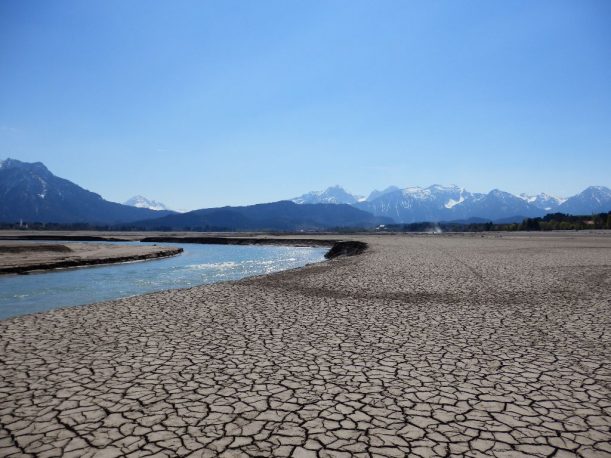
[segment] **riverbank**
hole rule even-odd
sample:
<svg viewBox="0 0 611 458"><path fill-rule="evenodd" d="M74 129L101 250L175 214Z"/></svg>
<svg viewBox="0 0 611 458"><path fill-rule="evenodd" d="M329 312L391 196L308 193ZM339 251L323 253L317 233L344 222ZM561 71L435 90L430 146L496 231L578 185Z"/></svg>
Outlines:
<svg viewBox="0 0 611 458"><path fill-rule="evenodd" d="M239 281L157 293L0 321L0 455L55 454L70 456L139 456L149 454L180 456L443 456L469 453L473 456L606 456L610 439L609 390L611 342L610 265L610 234L565 234L385 236L356 236L354 240L367 243L368 249L358 256L344 257L298 269Z"/></svg>
<svg viewBox="0 0 611 458"><path fill-rule="evenodd" d="M85 243L65 243L67 244L26 242L22 240L15 241L0 241L0 274L26 273L36 271L109 264L155 259L178 255L184 250L180 248L144 245L140 246Z"/></svg>
<svg viewBox="0 0 611 458"><path fill-rule="evenodd" d="M171 243L183 243L221 245L256 245L279 246L312 247L329 247L329 251L325 256L328 260L340 256L352 256L360 254L367 249L367 245L364 241L340 239L336 233L320 235L316 237L309 238L293 234L287 234L280 236L271 236L267 234L251 233L208 233L176 232L165 233L145 232L100 232L40 231L0 231L0 244L4 241L99 241L126 242Z"/></svg>

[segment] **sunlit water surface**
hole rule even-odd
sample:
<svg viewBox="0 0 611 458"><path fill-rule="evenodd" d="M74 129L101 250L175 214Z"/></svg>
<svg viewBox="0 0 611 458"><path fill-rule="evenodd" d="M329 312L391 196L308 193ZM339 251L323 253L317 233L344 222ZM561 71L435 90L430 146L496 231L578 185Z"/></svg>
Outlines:
<svg viewBox="0 0 611 458"><path fill-rule="evenodd" d="M0 319L62 307L86 304L169 289L183 288L258 275L299 267L323 260L327 249L323 248L181 244L162 243L163 246L179 246L185 250L181 255L163 259L95 267L71 269L25 275L10 275L0 276Z"/></svg>

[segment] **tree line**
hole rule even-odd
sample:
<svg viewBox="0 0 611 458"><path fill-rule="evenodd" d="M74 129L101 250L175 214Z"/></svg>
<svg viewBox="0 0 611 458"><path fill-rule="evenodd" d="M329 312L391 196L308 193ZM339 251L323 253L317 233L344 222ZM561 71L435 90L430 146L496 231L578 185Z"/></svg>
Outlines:
<svg viewBox="0 0 611 458"><path fill-rule="evenodd" d="M413 232L477 232L500 231L537 231L570 230L611 229L611 210L610 212L587 215L571 215L560 213L548 214L542 217L524 219L521 223L494 223L490 221L473 223L447 222L422 222L406 224L395 224L387 225L378 229L382 231Z"/></svg>

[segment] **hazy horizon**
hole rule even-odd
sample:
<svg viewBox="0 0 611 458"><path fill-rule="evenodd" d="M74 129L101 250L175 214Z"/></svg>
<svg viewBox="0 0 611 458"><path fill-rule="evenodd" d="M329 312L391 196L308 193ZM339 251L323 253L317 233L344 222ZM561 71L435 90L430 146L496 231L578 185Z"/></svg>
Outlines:
<svg viewBox="0 0 611 458"><path fill-rule="evenodd" d="M388 186L458 185L476 193L498 188L515 194L543 192L567 198L590 185L610 186L611 153L611 3L605 1L413 2L199 2L24 2L11 0L0 3L0 99L0 160L9 157L28 162L41 161L55 174L118 203L139 194L173 208L188 209L278 201L338 184L361 196Z"/></svg>

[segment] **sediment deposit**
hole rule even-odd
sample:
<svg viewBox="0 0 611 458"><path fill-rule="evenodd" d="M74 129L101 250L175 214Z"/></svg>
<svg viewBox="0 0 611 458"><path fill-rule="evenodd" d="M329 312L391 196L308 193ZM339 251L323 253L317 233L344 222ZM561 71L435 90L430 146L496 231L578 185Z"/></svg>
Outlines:
<svg viewBox="0 0 611 458"><path fill-rule="evenodd" d="M0 241L0 274L23 273L40 270L50 270L62 268L76 267L137 261L172 256L182 252L181 248L144 245L122 245L83 243L44 243L17 241Z"/></svg>

